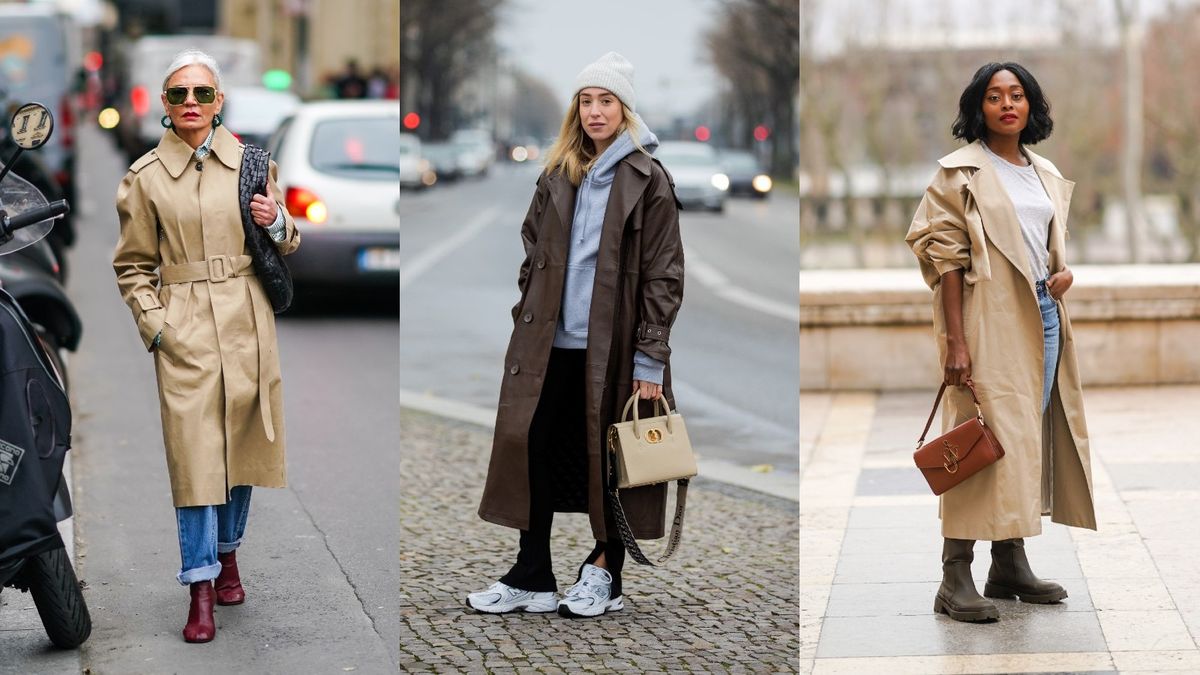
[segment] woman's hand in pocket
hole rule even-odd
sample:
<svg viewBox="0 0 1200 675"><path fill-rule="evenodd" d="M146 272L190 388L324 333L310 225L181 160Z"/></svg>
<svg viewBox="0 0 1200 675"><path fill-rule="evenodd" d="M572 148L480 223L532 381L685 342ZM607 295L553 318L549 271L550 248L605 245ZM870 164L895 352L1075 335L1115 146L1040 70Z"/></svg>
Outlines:
<svg viewBox="0 0 1200 675"><path fill-rule="evenodd" d="M1069 268L1064 267L1062 271L1049 276L1046 282L1047 289L1050 295L1056 300L1060 300L1071 287L1073 283L1073 274Z"/></svg>

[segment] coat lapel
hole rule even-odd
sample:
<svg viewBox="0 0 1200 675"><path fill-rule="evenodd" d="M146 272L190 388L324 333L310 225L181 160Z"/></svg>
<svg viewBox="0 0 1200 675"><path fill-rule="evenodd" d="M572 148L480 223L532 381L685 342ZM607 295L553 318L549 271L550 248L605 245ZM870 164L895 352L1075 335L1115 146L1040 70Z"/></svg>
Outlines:
<svg viewBox="0 0 1200 675"><path fill-rule="evenodd" d="M550 197L560 224L560 233L565 241L570 241L570 230L573 219L575 198L577 191L577 187L571 184L564 173L556 172L548 177Z"/></svg>
<svg viewBox="0 0 1200 675"><path fill-rule="evenodd" d="M1048 247L1050 256L1049 261L1049 269L1052 274L1062 270L1065 264L1065 241L1068 230L1067 226L1070 201L1074 186L1073 182L1062 177L1052 163L1026 149L1054 207L1054 216L1050 226Z"/></svg>
<svg viewBox="0 0 1200 675"><path fill-rule="evenodd" d="M173 131L168 130L163 136L156 148L155 152L172 178L179 178L187 167L194 154L194 150Z"/></svg>

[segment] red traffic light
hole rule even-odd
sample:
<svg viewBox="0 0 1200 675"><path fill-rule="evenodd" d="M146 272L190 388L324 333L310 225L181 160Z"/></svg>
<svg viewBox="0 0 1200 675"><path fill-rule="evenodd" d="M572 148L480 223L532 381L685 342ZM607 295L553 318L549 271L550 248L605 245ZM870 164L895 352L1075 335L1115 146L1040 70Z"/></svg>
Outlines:
<svg viewBox="0 0 1200 675"><path fill-rule="evenodd" d="M405 128L411 130L416 129L420 123L420 116L414 112L410 112L404 116L403 123Z"/></svg>
<svg viewBox="0 0 1200 675"><path fill-rule="evenodd" d="M755 140L761 142L766 140L770 134L770 130L764 125L759 125L754 128L753 135Z"/></svg>
<svg viewBox="0 0 1200 675"><path fill-rule="evenodd" d="M710 139L711 135L710 131L707 126L702 125L695 128L695 138L699 141L706 142Z"/></svg>
<svg viewBox="0 0 1200 675"><path fill-rule="evenodd" d="M103 66L103 58L101 53L96 51L90 51L85 56L83 62L85 69L91 72L96 72Z"/></svg>

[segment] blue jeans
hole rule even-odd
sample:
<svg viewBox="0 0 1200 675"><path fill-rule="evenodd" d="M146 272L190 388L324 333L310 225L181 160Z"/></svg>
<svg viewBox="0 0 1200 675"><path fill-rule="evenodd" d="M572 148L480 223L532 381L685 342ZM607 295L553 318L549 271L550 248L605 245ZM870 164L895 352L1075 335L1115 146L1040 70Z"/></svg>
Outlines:
<svg viewBox="0 0 1200 675"><path fill-rule="evenodd" d="M226 553L236 550L240 544L244 533L250 504L251 486L235 486L230 491L227 504L184 507L176 509L182 565L177 580L183 585L214 579L220 574L221 566L217 559L218 553Z"/></svg>
<svg viewBox="0 0 1200 675"><path fill-rule="evenodd" d="M1044 384L1042 413L1047 411L1054 382L1060 345L1060 319L1056 301L1049 293L1044 279L1036 282L1037 297L1043 325L1044 345Z"/></svg>

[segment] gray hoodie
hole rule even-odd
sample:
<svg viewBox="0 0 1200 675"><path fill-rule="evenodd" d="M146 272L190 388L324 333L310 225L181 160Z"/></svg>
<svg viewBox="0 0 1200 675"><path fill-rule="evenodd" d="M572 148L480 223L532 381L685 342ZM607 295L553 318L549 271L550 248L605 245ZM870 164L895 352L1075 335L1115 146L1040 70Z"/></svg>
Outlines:
<svg viewBox="0 0 1200 675"><path fill-rule="evenodd" d="M587 173L578 189L572 221L568 260L559 319L553 344L555 348L586 349L590 309L602 226L617 165L628 155L637 150L629 133L625 132L618 137ZM665 364L639 351L635 353L633 379L662 384ZM647 152L653 153L659 144L658 139L635 113L640 142Z"/></svg>

